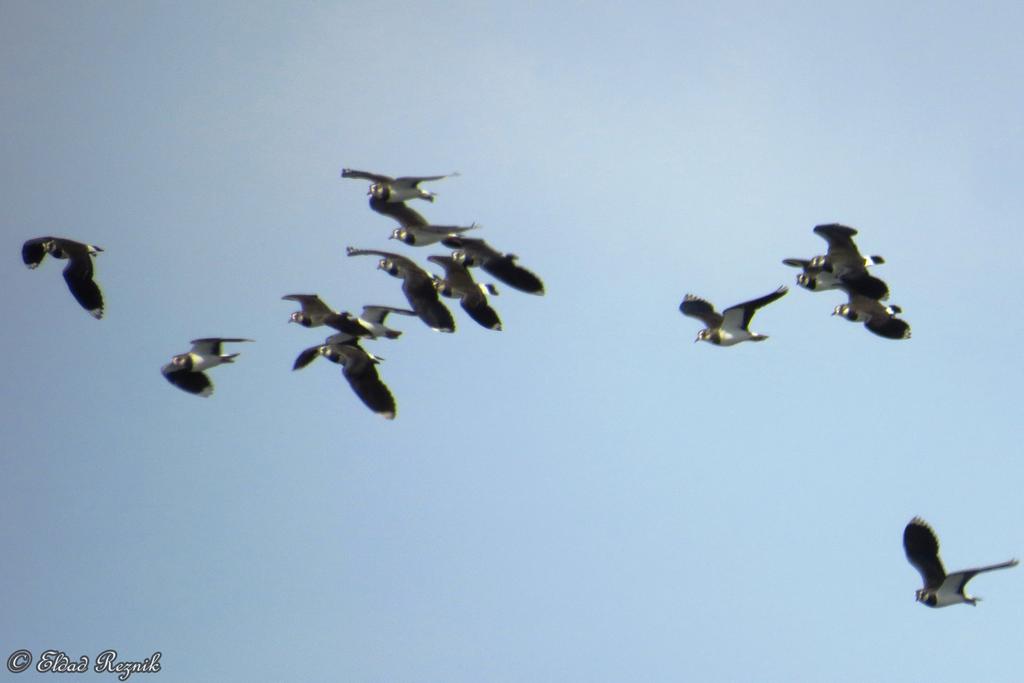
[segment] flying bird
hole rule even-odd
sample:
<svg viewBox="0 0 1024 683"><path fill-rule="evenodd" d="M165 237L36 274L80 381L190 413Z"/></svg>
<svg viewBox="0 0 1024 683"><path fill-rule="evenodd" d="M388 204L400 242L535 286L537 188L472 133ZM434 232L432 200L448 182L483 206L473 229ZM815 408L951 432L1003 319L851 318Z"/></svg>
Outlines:
<svg viewBox="0 0 1024 683"><path fill-rule="evenodd" d="M474 321L486 328L499 331L503 328L496 312L489 305L486 294L497 295L497 289L491 285L485 285L476 283L468 269L451 256L429 255L427 260L442 266L445 272L444 278L434 277L434 286L442 296L459 299L462 307Z"/></svg>
<svg viewBox="0 0 1024 683"><path fill-rule="evenodd" d="M720 315L708 301L690 294L686 295L679 308L683 315L700 319L707 327L699 331L695 341L704 341L721 346L730 346L746 341L764 341L768 336L749 331L749 324L757 310L784 296L788 290L785 286L781 286L774 292L762 297L726 308Z"/></svg>
<svg viewBox="0 0 1024 683"><path fill-rule="evenodd" d="M161 368L161 372L170 383L187 392L204 397L210 396L213 392L213 384L203 371L225 363L231 363L239 354L221 354L221 343L251 342L251 339L235 338L203 338L190 341L192 347L189 352L173 356L170 362Z"/></svg>
<svg viewBox="0 0 1024 683"><path fill-rule="evenodd" d="M63 270L63 276L68 287L75 300L96 319L102 319L104 311L103 295L93 278L93 265L92 258L104 249L99 247L64 238L50 237L41 237L26 241L22 248L23 261L28 268L36 269L48 253L58 259L67 259L68 263Z"/></svg>
<svg viewBox="0 0 1024 683"><path fill-rule="evenodd" d="M895 340L908 339L911 335L910 325L905 321L896 317L903 310L898 306L893 305L887 306L875 299L850 292L848 303L839 305L834 308L832 315L837 315L853 322L862 322L867 329L877 335L886 338Z"/></svg>
<svg viewBox="0 0 1024 683"><path fill-rule="evenodd" d="M410 246L425 246L439 242L446 238L456 236L479 227L475 223L469 226L452 226L430 225L409 224L393 229L389 238L398 240Z"/></svg>
<svg viewBox="0 0 1024 683"><path fill-rule="evenodd" d="M364 179L372 182L367 192L373 198L390 203L400 203L410 199L420 198L434 203L436 194L419 188L419 183L438 180L459 175L456 171L450 174L420 177L408 176L395 178L385 175L351 169L343 169L341 173L342 178Z"/></svg>
<svg viewBox="0 0 1024 683"><path fill-rule="evenodd" d="M939 553L939 545L937 537L929 525L919 517L914 517L905 528L903 536L903 544L908 561L921 575L925 587L916 590L916 600L930 607L938 608L960 603L965 603L975 606L980 597L968 595L965 591L966 584L979 573L1013 567L1018 564L1018 560L1012 559L1002 563L946 574Z"/></svg>
<svg viewBox="0 0 1024 683"><path fill-rule="evenodd" d="M849 293L857 294L878 300L886 300L889 296L889 289L887 284L882 280L869 274L865 271L850 272L841 277L836 276L832 271L813 266L811 260L791 258L783 259L783 264L803 269L796 277L797 284L803 288L813 291L821 291L835 289L840 289Z"/></svg>
<svg viewBox="0 0 1024 683"><path fill-rule="evenodd" d="M301 310L290 314L289 322L295 322L306 327L317 327L326 325L354 337L398 339L402 332L385 326L384 322L389 313L405 315L415 315L414 311L390 306L368 305L364 306L361 315L357 317L346 311L335 312L315 294L287 294L282 299L300 302Z"/></svg>
<svg viewBox="0 0 1024 683"><path fill-rule="evenodd" d="M382 359L364 350L357 341L342 334L329 337L324 344L308 348L299 354L293 366L293 371L303 368L320 356L342 366L342 373L354 392L369 409L387 419L394 419L396 412L396 405L393 396L388 388L379 377L376 366Z"/></svg>
<svg viewBox="0 0 1024 683"><path fill-rule="evenodd" d="M828 242L828 249L825 255L817 256L811 259L812 267L826 271L840 277L864 271L869 266L884 263L884 259L880 256L863 257L852 238L857 234L857 230L840 224L826 224L817 226L812 230Z"/></svg>
<svg viewBox="0 0 1024 683"><path fill-rule="evenodd" d="M320 299L318 295L312 294L290 294L282 297L283 300L297 301L300 305L302 310L290 314L289 322L294 322L306 327L318 327L324 325L327 317L337 314Z"/></svg>
<svg viewBox="0 0 1024 683"><path fill-rule="evenodd" d="M544 286L540 278L516 263L518 257L513 254L505 254L494 249L481 239L452 236L441 241L443 245L454 250L451 256L457 262L467 267L479 267L502 282L514 288L528 293L540 295L544 295Z"/></svg>
<svg viewBox="0 0 1024 683"><path fill-rule="evenodd" d="M378 268L387 272L393 276L403 280L402 289L413 311L423 322L436 331L445 332L454 332L455 324L451 313L439 299L430 274L410 259L397 254L388 252L347 247L347 256L374 255L382 257L378 263Z"/></svg>
<svg viewBox="0 0 1024 683"><path fill-rule="evenodd" d="M863 257L853 239L858 230L839 224L822 224L812 230L828 242L828 253L807 259L788 258L783 260L784 265L801 268L802 272L797 277L797 282L800 286L813 291L839 288L876 299L885 300L889 293L887 285L882 281L868 274L867 267L884 263L882 256Z"/></svg>

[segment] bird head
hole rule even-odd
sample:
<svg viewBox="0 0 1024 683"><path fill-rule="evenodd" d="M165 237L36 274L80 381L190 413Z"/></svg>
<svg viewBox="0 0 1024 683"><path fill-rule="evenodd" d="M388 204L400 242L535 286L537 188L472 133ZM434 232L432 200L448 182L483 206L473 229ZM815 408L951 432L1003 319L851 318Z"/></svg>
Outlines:
<svg viewBox="0 0 1024 683"><path fill-rule="evenodd" d="M393 260L387 257L383 257L378 263L378 269L383 270L393 276L398 277L399 275L399 270L397 264L395 264Z"/></svg>
<svg viewBox="0 0 1024 683"><path fill-rule="evenodd" d="M922 588L917 590L915 593L915 597L916 601L920 602L930 607L935 607L937 602L937 598L935 594L926 589Z"/></svg>
<svg viewBox="0 0 1024 683"><path fill-rule="evenodd" d="M849 304L836 305L831 315L837 315L851 321L856 321L857 317L856 313Z"/></svg>
<svg viewBox="0 0 1024 683"><path fill-rule="evenodd" d="M393 239L397 239L406 244L411 246L415 245L415 238L411 232L405 228L395 228L392 232L390 238Z"/></svg>

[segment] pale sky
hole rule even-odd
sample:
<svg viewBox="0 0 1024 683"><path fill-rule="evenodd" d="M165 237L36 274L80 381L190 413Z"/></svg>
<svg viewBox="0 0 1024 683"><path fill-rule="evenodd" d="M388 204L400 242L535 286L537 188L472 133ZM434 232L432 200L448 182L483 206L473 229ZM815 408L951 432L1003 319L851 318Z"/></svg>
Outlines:
<svg viewBox="0 0 1024 683"><path fill-rule="evenodd" d="M563 682L672 681L1020 681L1024 574L1019 568L980 576L969 587L983 602L933 611L913 601L921 580L902 554L902 527L917 514L935 526L949 571L1024 556L1018 394L1022 324L1015 315L1022 236L1024 9L1019 3L558 3L1 2L0 7L0 221L7 267L0 269L0 348L7 360L2 404L0 662L19 649L90 657L110 647L134 661L160 650L162 671L133 681ZM387 241L393 223L366 207L366 182L340 179L343 166L395 175L462 174L430 185L438 201L411 205L437 224L481 224L480 236L542 277L548 294L537 298L498 284L502 332L481 329L454 303L457 332L437 335L415 319L394 318L402 339L368 343L399 406L393 423L368 412L329 362L291 372L293 357L325 334L287 324L290 292L316 292L337 309L404 304L399 283L344 247L394 250L419 261L446 250ZM855 227L914 332L896 343L829 314L843 295L802 291L781 259L824 253L812 226L835 221ZM52 258L31 272L20 263L21 243L48 234L103 246L95 267L108 312L96 322L72 300ZM771 339L724 349L692 342L700 326L676 309L687 292L726 307L784 285L791 293L757 314L751 327ZM214 396L197 399L166 383L159 368L196 337L251 337L234 365L213 369Z"/></svg>

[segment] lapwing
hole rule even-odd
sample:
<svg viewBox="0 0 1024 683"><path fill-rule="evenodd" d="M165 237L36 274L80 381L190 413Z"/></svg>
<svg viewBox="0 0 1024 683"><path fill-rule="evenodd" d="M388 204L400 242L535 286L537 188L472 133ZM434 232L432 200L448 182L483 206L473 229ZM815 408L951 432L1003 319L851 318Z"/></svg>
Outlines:
<svg viewBox="0 0 1024 683"><path fill-rule="evenodd" d="M324 344L309 348L300 353L293 366L293 370L301 369L320 356L342 366L342 373L354 392L366 406L386 419L394 419L396 412L396 403L390 391L380 378L375 366L382 359L367 352L353 339L344 339L344 335L334 335L326 340Z"/></svg>
<svg viewBox="0 0 1024 683"><path fill-rule="evenodd" d="M797 284L803 288L812 291L820 291L836 289L840 289L850 293L855 293L878 300L886 300L889 295L889 287L884 281L865 272L850 273L838 278L833 272L811 266L811 260L791 258L783 259L783 264L803 269L796 277Z"/></svg>
<svg viewBox="0 0 1024 683"><path fill-rule="evenodd" d="M910 325L905 321L896 317L903 310L898 306L887 306L873 298L849 292L849 303L839 305L834 308L832 315L837 315L853 322L862 322L867 329L877 335L886 338L895 340L908 339L911 335Z"/></svg>
<svg viewBox="0 0 1024 683"><path fill-rule="evenodd" d="M410 246L425 246L439 242L446 238L456 236L479 227L476 223L469 226L418 225L410 224L393 229L389 238L398 240Z"/></svg>
<svg viewBox="0 0 1024 683"><path fill-rule="evenodd" d="M204 397L210 396L213 392L213 384L204 371L222 364L232 362L239 354L221 354L221 343L251 342L251 339L237 338L203 338L190 341L192 347L189 352L173 356L170 362L161 368L161 372L170 383L187 392Z"/></svg>
<svg viewBox="0 0 1024 683"><path fill-rule="evenodd" d="M282 297L283 300L297 301L301 307L300 311L294 312L290 315L289 322L294 322L306 327L318 327L324 325L325 318L337 314L315 294L290 294Z"/></svg>
<svg viewBox="0 0 1024 683"><path fill-rule="evenodd" d="M397 203L416 198L423 199L431 202L435 201L436 194L422 189L417 185L422 182L435 181L450 177L459 175L458 172L442 175L418 177L412 176L394 178L385 175L351 169L342 169L341 178L348 178L368 180L372 183L367 191L369 195L384 202Z"/></svg>
<svg viewBox="0 0 1024 683"><path fill-rule="evenodd" d="M762 297L726 308L720 315L708 301L687 293L679 307L683 315L700 319L707 327L699 331L695 341L704 341L721 346L730 346L746 341L764 341L768 336L749 331L750 321L758 309L772 303L786 294L788 290L785 286L781 286L774 292Z"/></svg>
<svg viewBox="0 0 1024 683"><path fill-rule="evenodd" d="M830 272L837 277L842 277L864 271L867 267L884 263L884 259L878 255L864 258L853 240L853 236L857 235L857 230L841 224L825 224L816 226L813 231L828 242L828 249L825 255L812 258L811 263L812 267Z"/></svg>
<svg viewBox="0 0 1024 683"><path fill-rule="evenodd" d="M430 274L411 260L400 255L388 252L347 247L347 256L376 255L381 257L378 263L378 268L387 272L393 276L403 280L402 289L413 311L423 322L436 331L454 333L455 324L451 313L439 299Z"/></svg>
<svg viewBox="0 0 1024 683"><path fill-rule="evenodd" d="M1013 567L1018 564L1018 560L1014 559L997 564L954 572L946 575L939 553L939 545L937 537L929 525L919 517L914 517L905 528L903 536L903 544L908 561L921 575L925 587L916 590L916 600L930 607L939 608L961 603L965 603L975 606L980 597L968 595L965 591L966 584L979 573Z"/></svg>
<svg viewBox="0 0 1024 683"><path fill-rule="evenodd" d="M104 304L102 294L93 277L93 266L92 257L103 249L94 245L87 244L64 238L52 237L41 237L26 241L22 248L23 261L28 268L36 269L48 253L58 259L67 259L68 263L63 270L63 276L70 291L77 302L96 319L102 319L104 312Z"/></svg>
<svg viewBox="0 0 1024 683"><path fill-rule="evenodd" d="M486 328L497 331L502 329L501 322L496 312L489 305L486 294L497 295L497 289L491 285L477 284L467 268L451 256L429 255L427 260L442 266L445 272L444 278L434 277L435 288L442 296L459 299L462 307L474 321Z"/></svg>
<svg viewBox="0 0 1024 683"><path fill-rule="evenodd" d="M544 295L544 286L539 277L515 263L518 257L513 254L504 254L494 249L481 239L452 236L441 241L443 245L454 250L451 256L457 262L467 267L479 267L502 282L514 288L528 293L540 295Z"/></svg>
<svg viewBox="0 0 1024 683"><path fill-rule="evenodd" d="M307 327L317 327L325 325L332 327L340 332L345 332L354 337L381 338L396 339L401 335L401 331L390 329L383 324L388 314L415 315L414 311L390 306L368 305L364 306L361 315L357 317L346 311L335 312L315 294L290 294L281 298L299 302L303 309L290 315L289 322L295 322Z"/></svg>
<svg viewBox="0 0 1024 683"><path fill-rule="evenodd" d="M824 255L816 256L808 260L791 258L782 260L784 264L803 269L797 277L797 285L813 291L841 288L854 291L859 294L882 300L888 298L888 286L882 281L867 274L868 266L884 263L884 259L880 256L863 257L853 240L858 230L839 224L825 224L816 226L813 231L828 242L828 252Z"/></svg>

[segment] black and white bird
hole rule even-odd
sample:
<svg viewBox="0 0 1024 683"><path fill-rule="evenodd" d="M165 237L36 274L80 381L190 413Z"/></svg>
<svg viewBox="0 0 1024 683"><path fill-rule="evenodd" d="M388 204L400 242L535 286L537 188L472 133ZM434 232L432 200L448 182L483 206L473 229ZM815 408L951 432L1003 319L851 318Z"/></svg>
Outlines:
<svg viewBox="0 0 1024 683"><path fill-rule="evenodd" d="M289 322L295 322L305 327L317 327L325 325L355 337L398 339L402 332L387 327L384 323L389 313L414 316L415 312L411 310L389 306L371 305L364 306L361 315L355 316L346 311L335 312L315 294L288 294L281 299L299 302L302 310L290 314Z"/></svg>
<svg viewBox="0 0 1024 683"><path fill-rule="evenodd" d="M785 286L780 286L775 292L759 298L732 306L719 313L715 310L714 306L705 300L690 294L686 295L679 308L683 315L700 319L707 327L699 331L695 341L704 341L720 346L730 346L746 341L764 341L768 336L749 331L749 325L756 311L784 296L788 290Z"/></svg>
<svg viewBox="0 0 1024 683"><path fill-rule="evenodd" d="M58 259L67 259L68 263L63 270L63 276L70 291L78 303L96 319L101 319L104 312L104 304L102 294L93 277L93 264L92 259L96 253L103 251L100 247L64 238L52 237L41 237L28 240L23 244L22 251L23 262L30 270L38 267L48 253Z"/></svg>
<svg viewBox="0 0 1024 683"><path fill-rule="evenodd" d="M866 272L856 272L850 273L838 278L833 272L812 266L810 260L791 258L783 259L784 264L803 269L797 276L796 281L799 286L810 291L821 291L837 289L869 297L878 300L886 300L889 295L888 285L880 279Z"/></svg>
<svg viewBox="0 0 1024 683"><path fill-rule="evenodd" d="M505 254L494 249L482 239L451 236L441 241L443 245L454 250L451 256L457 262L467 267L479 267L502 282L523 292L540 295L544 295L544 286L540 278L516 263L518 257L513 254Z"/></svg>
<svg viewBox="0 0 1024 683"><path fill-rule="evenodd" d="M497 295L497 289L492 285L479 284L475 281L467 268L451 256L429 255L427 260L442 266L445 272L444 278L434 277L435 288L442 296L459 299L461 305L474 321L486 328L497 331L502 330L502 324L497 314L488 302L486 294Z"/></svg>
<svg viewBox="0 0 1024 683"><path fill-rule="evenodd" d="M839 305L835 307L832 314L842 317L852 322L862 322L867 329L877 335L886 338L895 340L908 339L911 335L910 325L905 321L895 316L903 312L899 306L891 305L887 306L875 299L850 292L848 303Z"/></svg>
<svg viewBox="0 0 1024 683"><path fill-rule="evenodd" d="M396 239L410 246L425 246L439 242L446 238L457 236L470 230L477 229L479 225L475 224L468 226L452 226L407 224L392 230L389 239Z"/></svg>
<svg viewBox="0 0 1024 683"><path fill-rule="evenodd" d="M828 242L828 249L825 255L817 256L810 260L812 267L827 271L838 277L842 277L859 272L864 271L867 267L884 263L884 259L877 255L864 258L852 238L858 233L856 229L840 224L826 224L817 226L812 230Z"/></svg>
<svg viewBox="0 0 1024 683"><path fill-rule="evenodd" d="M853 239L858 230L839 224L825 224L816 226L813 231L828 242L828 253L807 259L788 258L783 260L784 264L794 267L801 268L802 272L797 276L797 284L812 291L840 288L877 299L883 300L888 297L888 288L884 282L869 275L867 271L868 266L884 263L882 256L863 257Z"/></svg>
<svg viewBox="0 0 1024 683"><path fill-rule="evenodd" d="M398 203L417 198L426 200L431 202L435 201L436 194L419 188L419 183L440 180L445 178L459 175L456 171L450 174L420 177L410 176L393 178L385 175L351 169L343 169L341 173L342 178L362 179L372 181L367 194L376 199L390 203Z"/></svg>
<svg viewBox="0 0 1024 683"><path fill-rule="evenodd" d="M293 364L293 370L304 368L316 358L321 356L334 363L342 365L342 373L354 392L366 406L386 419L394 419L396 412L396 405L393 396L388 388L379 377L376 366L382 359L364 350L355 339L348 338L343 334L329 336L324 344L308 348L301 352Z"/></svg>
<svg viewBox="0 0 1024 683"><path fill-rule="evenodd" d="M455 323L451 313L439 299L430 274L410 259L400 255L388 252L347 247L347 256L376 255L381 257L378 263L378 268L403 281L402 290L415 314L432 329L442 332L455 332Z"/></svg>
<svg viewBox="0 0 1024 683"><path fill-rule="evenodd" d="M204 371L225 363L231 363L239 354L221 354L221 343L251 342L251 339L237 338L203 338L190 341L192 347L189 352L173 356L170 362L161 368L161 372L170 383L187 392L204 397L210 396L213 392L213 384Z"/></svg>
<svg viewBox="0 0 1024 683"><path fill-rule="evenodd" d="M975 606L980 597L968 595L965 591L966 584L977 574L1016 566L1019 562L1015 559L997 564L954 572L946 575L939 553L939 545L937 537L929 525L919 517L914 517L905 528L903 536L903 544L908 561L921 575L924 586L916 591L916 600L930 607L938 608L961 603L965 603Z"/></svg>
<svg viewBox="0 0 1024 683"><path fill-rule="evenodd" d="M318 327L324 325L327 318L337 313L332 309L315 294L290 294L282 297L282 299L298 302L301 307L301 311L293 312L289 318L289 322L293 322L306 327Z"/></svg>

